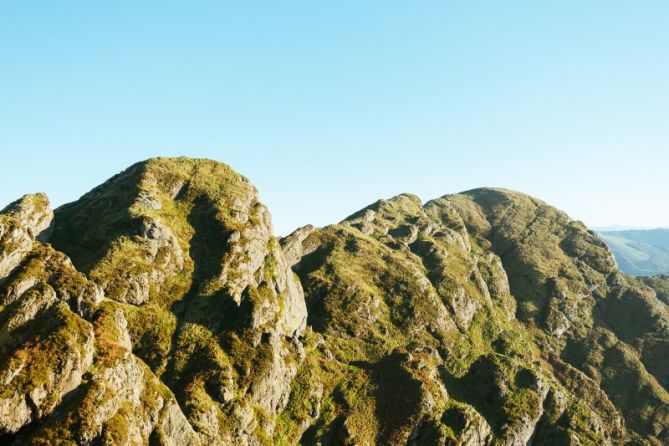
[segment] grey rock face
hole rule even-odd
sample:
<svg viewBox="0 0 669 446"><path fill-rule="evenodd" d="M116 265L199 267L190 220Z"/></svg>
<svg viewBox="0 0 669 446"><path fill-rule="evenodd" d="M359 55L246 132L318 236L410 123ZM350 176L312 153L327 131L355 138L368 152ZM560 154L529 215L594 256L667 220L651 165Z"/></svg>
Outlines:
<svg viewBox="0 0 669 446"><path fill-rule="evenodd" d="M195 433L173 397L170 393L141 361L132 354L129 334L126 329L127 323L122 313L118 309L104 317L107 324L114 327L112 338L105 339L107 351L101 351L103 357L97 361L91 371L92 386L82 390L83 401L93 403L96 409L92 416L84 411L85 404L75 409L75 417L79 419L79 423L71 428L76 432L77 440L83 444L90 444L101 439L109 439L115 436L112 426L121 419L127 427L125 441L134 444L146 444L155 431L163 444L199 444L199 438ZM115 444L119 440L109 443Z"/></svg>
<svg viewBox="0 0 669 446"><path fill-rule="evenodd" d="M48 237L53 218L53 211L51 210L49 200L45 194L28 194L4 208L0 213L14 218L19 221L22 227L27 231L31 238L46 241Z"/></svg>
<svg viewBox="0 0 669 446"><path fill-rule="evenodd" d="M178 446L187 444L192 445L202 444L177 403L173 398L166 401L161 410L161 415L162 420L159 425L162 436L161 440L168 446Z"/></svg>
<svg viewBox="0 0 669 446"><path fill-rule="evenodd" d="M294 232L280 240L281 245L287 262L291 267L301 260L303 256L308 254L309 252L305 252L305 247L303 242L317 229L311 225L307 225L294 231Z"/></svg>
<svg viewBox="0 0 669 446"><path fill-rule="evenodd" d="M463 330L467 330L473 318L480 306L478 302L470 297L462 287L458 287L456 291L451 296L449 302L456 322Z"/></svg>
<svg viewBox="0 0 669 446"><path fill-rule="evenodd" d="M465 420L463 428L459 434L460 438L457 444L459 446L474 446L489 445L492 441L492 433L489 425L481 415L470 407L466 407L463 413L464 420Z"/></svg>
<svg viewBox="0 0 669 446"><path fill-rule="evenodd" d="M182 248L172 230L156 218L146 218L141 221L137 234L128 241L134 245L134 258L128 259L120 259L120 247L111 249L102 262L115 263L115 274L103 278L93 270L92 278L100 277L98 281L105 292L112 298L119 301L137 305L141 305L149 301L152 289L156 292L160 291L166 281L180 273L184 267L184 260Z"/></svg>
<svg viewBox="0 0 669 446"><path fill-rule="evenodd" d="M549 390L548 385L542 381L537 381L533 389L539 396L538 404L534 407L530 408L530 411L521 418L520 422L513 426L504 426L504 445L509 446L526 446L530 444L540 418L543 413L543 404Z"/></svg>
<svg viewBox="0 0 669 446"><path fill-rule="evenodd" d="M0 280L5 279L20 263L32 248L33 239L28 232L16 219L0 214Z"/></svg>

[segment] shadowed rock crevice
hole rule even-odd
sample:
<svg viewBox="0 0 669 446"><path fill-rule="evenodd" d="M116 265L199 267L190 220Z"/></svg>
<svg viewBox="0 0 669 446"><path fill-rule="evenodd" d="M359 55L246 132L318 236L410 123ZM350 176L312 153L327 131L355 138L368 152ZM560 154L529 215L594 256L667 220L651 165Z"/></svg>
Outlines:
<svg viewBox="0 0 669 446"><path fill-rule="evenodd" d="M376 388L375 397L376 401L375 414L379 422L379 431L377 439L380 444L388 444L399 443L406 435L406 431L410 430L412 418L419 419L421 414L421 404L424 400L421 381L412 376L401 364L411 359L409 355L396 352L375 364L371 376Z"/></svg>
<svg viewBox="0 0 669 446"><path fill-rule="evenodd" d="M130 208L140 193L139 181L145 169L145 164L139 163L130 167L84 195L78 201L61 206L55 211L53 229L49 242L58 250L68 255L78 270L88 274L121 235L133 233L140 223L131 215Z"/></svg>

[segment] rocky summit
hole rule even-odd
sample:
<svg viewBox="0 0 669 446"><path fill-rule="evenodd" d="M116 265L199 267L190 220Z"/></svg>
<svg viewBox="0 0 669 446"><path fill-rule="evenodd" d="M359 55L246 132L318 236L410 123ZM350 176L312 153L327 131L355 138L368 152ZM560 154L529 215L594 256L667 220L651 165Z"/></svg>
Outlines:
<svg viewBox="0 0 669 446"><path fill-rule="evenodd" d="M424 203L409 193L376 202L336 224L322 228L306 226L281 239L273 237L270 214L250 182L224 164L207 160L158 158L135 164L73 202L52 211L45 194L26 195L0 212L0 443L10 445L509 445L669 445L669 277L631 278L620 272L610 251L593 231L540 200L509 190L483 188L443 197Z"/></svg>

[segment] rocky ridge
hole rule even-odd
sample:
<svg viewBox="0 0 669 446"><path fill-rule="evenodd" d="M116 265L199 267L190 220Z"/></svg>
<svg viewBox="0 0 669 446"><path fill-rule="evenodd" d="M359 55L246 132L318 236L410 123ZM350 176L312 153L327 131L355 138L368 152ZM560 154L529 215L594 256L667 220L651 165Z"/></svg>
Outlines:
<svg viewBox="0 0 669 446"><path fill-rule="evenodd" d="M476 189L423 203L410 193L379 201L336 224L322 228L307 226L280 240L272 236L271 217L249 181L221 163L205 160L159 158L136 164L70 204L52 211L44 194L27 195L0 211L0 438L5 444L170 444L253 445L274 444L547 445L662 444L669 442L669 311L666 298L669 281L664 277L637 279L623 276L603 242L585 226L535 198L502 189Z"/></svg>

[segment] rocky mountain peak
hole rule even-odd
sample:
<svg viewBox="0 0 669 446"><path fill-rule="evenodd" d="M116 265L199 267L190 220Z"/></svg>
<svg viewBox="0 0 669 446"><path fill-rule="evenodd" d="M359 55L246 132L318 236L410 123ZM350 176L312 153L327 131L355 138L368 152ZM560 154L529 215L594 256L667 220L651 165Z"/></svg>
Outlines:
<svg viewBox="0 0 669 446"><path fill-rule="evenodd" d="M280 240L273 237L270 214L250 182L220 162L185 158L157 158L135 164L71 203L51 211L45 195L28 195L0 211L0 440L5 444L201 444L224 445L304 444L515 445L538 444L666 444L669 440L669 319L667 278L636 279L623 276L603 242L583 224L538 199L505 189L481 188L422 202L415 195L403 194L371 204L337 224L319 228L309 225Z"/></svg>

